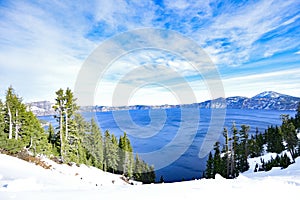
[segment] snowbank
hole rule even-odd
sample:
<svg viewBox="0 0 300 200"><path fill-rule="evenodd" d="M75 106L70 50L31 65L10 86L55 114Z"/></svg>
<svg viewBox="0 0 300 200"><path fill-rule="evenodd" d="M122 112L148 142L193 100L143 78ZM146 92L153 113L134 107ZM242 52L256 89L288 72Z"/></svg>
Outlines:
<svg viewBox="0 0 300 200"><path fill-rule="evenodd" d="M296 159L296 163L283 170L277 169L273 169L268 172L261 172L253 173L251 170L239 176L237 179L227 180L218 175L213 179L205 179L175 183L156 184L144 185L129 185L122 181L119 175L107 173L92 167L88 167L83 165L79 167L76 166L60 165L48 160L46 161L53 166L47 170L33 164L5 155L0 154L0 199L64 199L68 198L73 199L149 199L195 199L208 198L215 199L219 198L226 199L258 199L256 197L270 199L285 199L300 196L300 158Z"/></svg>

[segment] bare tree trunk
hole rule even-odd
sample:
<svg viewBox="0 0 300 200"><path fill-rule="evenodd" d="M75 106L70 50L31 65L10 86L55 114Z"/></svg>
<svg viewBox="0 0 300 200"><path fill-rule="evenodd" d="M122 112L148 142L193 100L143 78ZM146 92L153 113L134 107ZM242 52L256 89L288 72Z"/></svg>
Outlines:
<svg viewBox="0 0 300 200"><path fill-rule="evenodd" d="M226 132L226 145L225 143L226 147L226 155L227 153L226 166L227 170L226 171L227 179L229 176L230 165L229 150L229 146L228 141L229 143L228 138L228 132Z"/></svg>
<svg viewBox="0 0 300 200"><path fill-rule="evenodd" d="M67 108L66 110L66 114L65 125L65 129L66 133L65 134L67 140L68 137L68 117Z"/></svg>
<svg viewBox="0 0 300 200"><path fill-rule="evenodd" d="M7 104L8 111L9 121L9 139L12 139L12 116L10 108L8 102Z"/></svg>
<svg viewBox="0 0 300 200"><path fill-rule="evenodd" d="M62 162L63 160L63 119L62 110L61 107L59 113L60 111L60 151Z"/></svg>
<svg viewBox="0 0 300 200"><path fill-rule="evenodd" d="M33 143L32 137L30 137L30 144L28 148L26 149L28 150L32 147L32 143Z"/></svg>
<svg viewBox="0 0 300 200"><path fill-rule="evenodd" d="M15 127L15 140L19 139L18 138L19 132L18 116L18 110L16 110L16 114Z"/></svg>

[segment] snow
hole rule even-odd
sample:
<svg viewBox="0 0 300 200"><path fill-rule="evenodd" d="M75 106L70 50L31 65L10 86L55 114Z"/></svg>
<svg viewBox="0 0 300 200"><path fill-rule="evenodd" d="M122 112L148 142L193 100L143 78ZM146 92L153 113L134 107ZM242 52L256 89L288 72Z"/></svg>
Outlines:
<svg viewBox="0 0 300 200"><path fill-rule="evenodd" d="M107 173L95 168L83 165L79 166L81 167L55 164L52 160L42 159L53 166L49 169L45 169L32 163L26 162L20 159L0 154L0 199L47 199L105 199L172 199L193 199L210 198L215 199L219 198L226 199L252 199L256 198L277 199L297 198L300 194L300 158L296 159L296 163L283 170L276 168L268 172L253 172L255 162L260 161L260 158L249 159L252 168L235 179L227 180L218 175L213 179L205 179L174 183L170 183L143 185L130 185L121 180L119 175ZM272 156L276 157L271 154L268 154L264 156L265 161Z"/></svg>
<svg viewBox="0 0 300 200"><path fill-rule="evenodd" d="M283 95L281 94L276 92L270 91L267 91L263 92L255 96L257 98L277 98Z"/></svg>

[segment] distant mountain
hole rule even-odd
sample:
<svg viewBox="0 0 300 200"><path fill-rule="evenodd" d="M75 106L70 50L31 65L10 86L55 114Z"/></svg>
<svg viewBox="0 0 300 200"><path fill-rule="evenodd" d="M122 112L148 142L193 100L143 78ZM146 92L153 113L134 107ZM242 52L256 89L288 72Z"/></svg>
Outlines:
<svg viewBox="0 0 300 200"><path fill-rule="evenodd" d="M251 98L243 97L239 96L233 97L229 97L225 99L210 100L198 104L200 108L225 108L225 107L233 109L257 109L262 110L260 109L269 110L296 110L298 105L300 101L300 98L282 94L276 92L270 91L265 91ZM219 103L219 105L214 102L222 102L222 104Z"/></svg>
<svg viewBox="0 0 300 200"><path fill-rule="evenodd" d="M35 115L39 116L54 115L55 113L54 109L52 107L54 104L49 101L36 101L38 102L33 102L25 104L29 107L29 108Z"/></svg>
<svg viewBox="0 0 300 200"><path fill-rule="evenodd" d="M240 109L246 109L269 110L296 110L298 105L300 101L300 97L295 97L271 91L266 91L256 95L251 98L239 96L229 97L225 99L221 98L213 100L209 100L204 102L191 104L181 105L161 105L155 106L143 105L123 106L119 107L99 106L92 106L82 107L80 111L87 111L100 112L120 110L139 110L156 109L160 109L177 108L181 106L188 107L211 108L217 108ZM54 115L55 113L52 107L54 105L48 101L40 101L38 102L33 102L27 104L32 112L38 116L50 115Z"/></svg>

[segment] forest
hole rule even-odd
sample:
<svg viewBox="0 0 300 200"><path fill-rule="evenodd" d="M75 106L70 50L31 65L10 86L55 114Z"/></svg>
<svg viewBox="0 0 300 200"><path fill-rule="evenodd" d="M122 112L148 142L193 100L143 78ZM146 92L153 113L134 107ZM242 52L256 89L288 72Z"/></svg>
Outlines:
<svg viewBox="0 0 300 200"><path fill-rule="evenodd" d="M202 177L210 178L214 178L216 174L220 174L223 178L235 178L241 173L247 171L249 168L248 158L252 158L262 156L265 152L270 153L275 153L278 155L267 162L261 159L261 163L255 165L255 172L260 171L268 171L272 169L272 167L278 167L285 168L294 163L296 157L300 156L300 141L297 136L297 132L300 128L300 103L299 103L295 117L291 117L288 115L281 115L282 122L282 126L270 126L262 133L256 129L256 133L252 135L249 135L250 126L242 125L239 131L235 123L233 123L231 129L224 128L223 135L223 140L215 143L213 151L209 153L206 165L206 169Z"/></svg>
<svg viewBox="0 0 300 200"><path fill-rule="evenodd" d="M60 89L56 91L56 95L54 108L56 112L55 118L58 122L58 126L54 127L50 123L47 129L44 129L40 121L22 101L22 98L18 96L12 87L9 87L6 92L4 101L0 101L0 152L20 157L20 155L29 154L35 157L40 155L44 155L57 162L69 164L83 164L96 167L102 170L109 172L123 175L128 179L132 179L146 183L151 183L155 182L155 175L154 166L150 166L136 154L134 155L130 141L126 133L125 133L117 139L115 135L106 130L103 135L94 118L87 122L79 112L79 107L76 103L76 99L72 91L68 87L66 90Z"/></svg>

